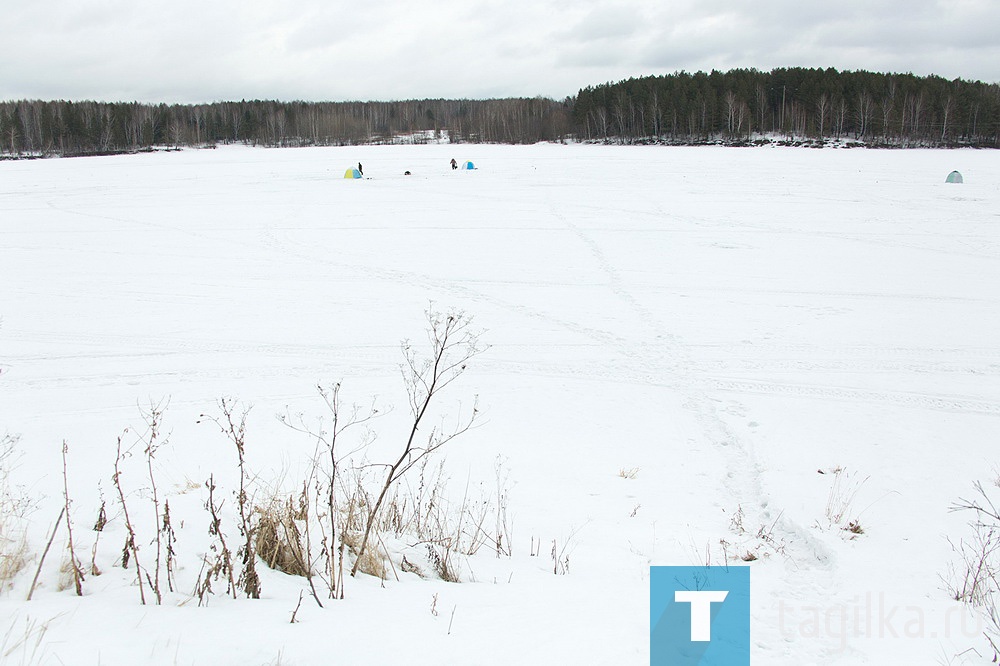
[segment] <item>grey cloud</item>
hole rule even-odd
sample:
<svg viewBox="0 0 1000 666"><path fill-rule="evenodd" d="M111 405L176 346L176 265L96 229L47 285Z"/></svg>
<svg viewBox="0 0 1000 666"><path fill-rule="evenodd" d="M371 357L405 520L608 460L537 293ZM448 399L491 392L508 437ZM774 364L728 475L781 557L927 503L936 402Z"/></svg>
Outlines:
<svg viewBox="0 0 1000 666"><path fill-rule="evenodd" d="M667 12L660 17L664 27L654 28L653 34L640 50L640 64L664 70L745 67L768 69L778 66L831 66L843 69L857 69L936 72L952 77L962 68L966 78L997 79L1000 69L993 61L968 57L974 50L984 55L996 42L993 26L1000 25L1000 5L971 1L948 4L886 0L841 3L834 13L825 5L789 0L767 0L746 5L716 0L706 5L707 13L681 15L672 20Z"/></svg>
<svg viewBox="0 0 1000 666"><path fill-rule="evenodd" d="M36 0L18 3L5 14L5 39L0 42L0 97L136 99L143 101L208 101L227 98L376 99L433 96L565 95L592 83L673 71L735 67L818 66L940 73L945 76L999 80L1000 72L994 27L1000 24L1000 4L994 0L840 0L835 6L799 0L579 0L570 5L552 0L408 0L350 3L346 0L211 0L174 0L169 3L145 3L132 0Z"/></svg>
<svg viewBox="0 0 1000 666"><path fill-rule="evenodd" d="M589 68L600 67L611 67L623 64L623 54L618 50L585 45L566 49L562 53L556 62L561 66Z"/></svg>
<svg viewBox="0 0 1000 666"><path fill-rule="evenodd" d="M591 11L577 23L567 34L570 38L581 41L588 41L627 37L634 35L642 24L641 16L635 9L627 7L600 7Z"/></svg>

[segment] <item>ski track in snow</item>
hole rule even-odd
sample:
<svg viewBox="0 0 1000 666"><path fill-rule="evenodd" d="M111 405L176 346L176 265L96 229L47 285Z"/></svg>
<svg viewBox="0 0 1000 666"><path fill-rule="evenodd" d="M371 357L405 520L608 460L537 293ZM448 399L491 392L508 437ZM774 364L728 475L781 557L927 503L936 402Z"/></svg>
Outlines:
<svg viewBox="0 0 1000 666"><path fill-rule="evenodd" d="M647 383L650 376L667 377L680 371L679 351L685 346L623 287L620 278L596 245L577 227L567 222L567 226L591 250L601 271L607 274L609 289L635 313L642 325L654 331L657 337L656 350L647 342L631 340L611 331L593 328L520 304L511 302L468 286L409 271L381 269L319 257L307 252L304 245L280 238L270 230L266 233L267 243L282 252L304 260L344 269L368 277L430 288L472 301L500 307L509 312L557 325L569 332L584 335L596 343L613 348L640 368L655 367L664 372L636 374L632 379ZM733 361L716 361L714 369L732 369L731 364L740 363L750 370L896 370L908 372L940 371L967 372L979 374L1000 374L1000 357L996 357L996 363L968 365L921 363L920 359L937 354L982 359L986 349L958 350L913 349L886 347L814 347L787 345L765 345L727 346L726 350L782 352L815 352L847 356L826 363L804 360L740 359ZM812 385L795 383L783 384L713 378L700 380L703 387L726 391L882 402L933 409L1000 413L1000 402L990 402L962 396L869 391L847 387ZM880 360L857 360L858 351L876 357L899 356L914 359L909 363ZM682 368L689 374L704 368L708 364L687 357ZM660 384L678 385L661 379Z"/></svg>
<svg viewBox="0 0 1000 666"><path fill-rule="evenodd" d="M462 284L411 271L394 270L349 263L316 256L305 251L306 246L287 239L280 239L277 235L269 234L269 242L286 254L315 263L347 270L354 274L397 283L427 288L435 291L449 294L467 301L488 304L514 314L556 325L568 332L582 335L600 344L613 347L627 357L636 357L628 339L610 331L590 327L562 318L557 318L543 311L498 297Z"/></svg>

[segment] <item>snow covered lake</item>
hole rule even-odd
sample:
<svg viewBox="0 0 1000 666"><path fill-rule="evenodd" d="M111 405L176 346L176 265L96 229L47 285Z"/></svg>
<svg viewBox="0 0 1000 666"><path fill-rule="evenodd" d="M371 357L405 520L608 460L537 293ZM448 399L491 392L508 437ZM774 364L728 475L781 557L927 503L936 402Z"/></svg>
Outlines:
<svg viewBox="0 0 1000 666"><path fill-rule="evenodd" d="M28 562L0 595L1 652L17 664L648 664L649 565L750 565L754 664L987 663L992 656L973 617L948 595L960 541L971 538L970 515L948 510L979 481L995 491L1000 463L1000 159L992 151L437 145L298 149L223 148L112 157L0 162L0 432L18 436L9 482L29 495ZM234 447L210 420L224 395L248 405L246 460L259 487L301 486L316 442L279 422L281 412L315 419L327 412L315 386L340 382L346 402L391 407L365 456L378 463L392 457L405 433L408 400L399 370L402 339L426 347L427 308L467 312L489 347L442 396L442 416L452 419L479 398L480 425L441 449L453 502L506 479L505 501L512 525L511 557L477 554L460 562L461 584L391 570L386 581L363 575L346 581L346 598L317 605L307 593L291 625L304 579L262 570L263 599L191 600L207 537L206 478L234 478ZM177 535L177 588L160 607L140 604L133 573L120 569L124 525L112 479L119 435L133 443L149 405L162 405L165 443L154 458L160 500L170 499ZM63 501L63 440L77 555L104 572L84 580L82 599L60 585L66 531L60 527L30 603L24 600ZM137 510L149 513L146 468L138 452L127 473ZM93 524L103 497L110 522L92 559ZM451 170L451 159L474 161L477 170ZM234 483L217 490L232 512ZM360 160L365 179L342 178ZM957 168L965 184L943 182Z"/></svg>

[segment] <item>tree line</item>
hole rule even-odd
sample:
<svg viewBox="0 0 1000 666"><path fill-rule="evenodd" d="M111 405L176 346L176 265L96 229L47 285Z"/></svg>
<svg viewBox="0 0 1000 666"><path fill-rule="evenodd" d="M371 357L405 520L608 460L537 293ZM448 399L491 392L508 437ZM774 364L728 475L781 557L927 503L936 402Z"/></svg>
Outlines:
<svg viewBox="0 0 1000 666"><path fill-rule="evenodd" d="M782 68L766 72L750 69L675 74L634 79L582 89L573 102L573 125L578 137L590 140L744 143L764 135L811 140L848 139L875 146L963 146L1000 147L1000 85L958 79L950 81L940 77L828 69Z"/></svg>
<svg viewBox="0 0 1000 666"><path fill-rule="evenodd" d="M0 103L0 152L9 155L85 155L141 151L162 146L200 146L230 143L271 146L342 145L440 140L444 136L451 142L526 143L564 139L570 132L568 124L571 110L568 103L539 98L480 100L414 100L394 102L284 102L259 100L189 105L21 100Z"/></svg>
<svg viewBox="0 0 1000 666"><path fill-rule="evenodd" d="M472 100L414 100L383 102L286 102L258 100L187 105L21 100L0 103L0 156L82 155L140 151L165 146L195 146L235 143L270 146L342 145L440 140L512 144L572 140L630 143L749 143L769 135L791 141L845 139L875 146L961 146L1000 147L1000 85L994 83L831 69L782 68L766 72L750 69L675 74L630 79L581 89L576 96L560 101L543 98Z"/></svg>

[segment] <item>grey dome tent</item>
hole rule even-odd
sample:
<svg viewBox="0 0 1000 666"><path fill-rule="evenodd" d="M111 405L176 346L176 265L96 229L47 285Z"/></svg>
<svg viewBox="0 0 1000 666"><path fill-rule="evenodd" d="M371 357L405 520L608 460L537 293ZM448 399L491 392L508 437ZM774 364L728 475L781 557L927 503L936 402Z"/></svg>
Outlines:
<svg viewBox="0 0 1000 666"><path fill-rule="evenodd" d="M952 171L946 178L946 183L964 183L963 178L960 172L956 171Z"/></svg>

